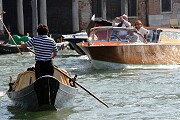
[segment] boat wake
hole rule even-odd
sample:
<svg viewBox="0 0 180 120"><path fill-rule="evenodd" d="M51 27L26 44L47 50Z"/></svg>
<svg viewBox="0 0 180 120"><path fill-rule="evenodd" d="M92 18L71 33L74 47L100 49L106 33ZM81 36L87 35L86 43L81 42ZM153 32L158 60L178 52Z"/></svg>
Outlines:
<svg viewBox="0 0 180 120"><path fill-rule="evenodd" d="M155 69L176 69L180 68L180 65L128 65L127 64L126 69L150 69L148 70Z"/></svg>
<svg viewBox="0 0 180 120"><path fill-rule="evenodd" d="M0 92L0 98L4 96L5 94L5 92L1 91Z"/></svg>
<svg viewBox="0 0 180 120"><path fill-rule="evenodd" d="M127 64L122 64L109 62L101 61L93 60L91 64L92 64L92 66L96 69L141 69L146 70L157 69L161 70L159 69L176 69L180 68L180 65L143 65Z"/></svg>

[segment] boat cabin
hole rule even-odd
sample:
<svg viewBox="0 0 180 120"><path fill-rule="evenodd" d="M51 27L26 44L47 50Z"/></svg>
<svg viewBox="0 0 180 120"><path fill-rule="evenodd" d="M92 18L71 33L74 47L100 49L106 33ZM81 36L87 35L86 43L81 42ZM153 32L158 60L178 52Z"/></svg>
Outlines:
<svg viewBox="0 0 180 120"><path fill-rule="evenodd" d="M96 42L94 41L108 42L113 41L120 42L137 43L148 43L146 42L153 43L180 43L180 29L168 28L167 28L149 27L145 28L149 30L149 34L145 36L143 36L139 33L138 33L136 29L132 28L115 27L109 26L103 26L101 27L97 27L91 28L90 33L88 37L88 40L92 42L92 41Z"/></svg>

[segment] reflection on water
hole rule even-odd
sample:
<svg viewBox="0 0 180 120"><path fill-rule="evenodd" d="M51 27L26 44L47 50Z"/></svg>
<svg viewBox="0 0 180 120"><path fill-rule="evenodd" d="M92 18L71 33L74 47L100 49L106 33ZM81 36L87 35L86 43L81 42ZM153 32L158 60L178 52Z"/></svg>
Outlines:
<svg viewBox="0 0 180 120"><path fill-rule="evenodd" d="M54 120L63 120L67 118L70 114L74 113L73 109L67 109L65 108L57 111L53 110L42 111L32 112L27 112L19 109L15 107L9 106L7 108L10 113L13 114L8 118L11 119L34 119L38 120L49 119L47 118Z"/></svg>
<svg viewBox="0 0 180 120"><path fill-rule="evenodd" d="M5 92L1 91L0 92L0 98L4 96L5 94Z"/></svg>

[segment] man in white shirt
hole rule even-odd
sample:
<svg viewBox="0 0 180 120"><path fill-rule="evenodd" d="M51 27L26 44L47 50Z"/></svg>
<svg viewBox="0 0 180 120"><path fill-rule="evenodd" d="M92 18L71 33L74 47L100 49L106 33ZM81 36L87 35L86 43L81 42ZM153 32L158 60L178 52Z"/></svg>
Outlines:
<svg viewBox="0 0 180 120"><path fill-rule="evenodd" d="M131 23L129 22L128 21L128 16L124 14L122 16L118 17L117 16L113 22L113 26L117 27L121 27L130 28L131 27ZM118 21L117 23L115 22Z"/></svg>
<svg viewBox="0 0 180 120"><path fill-rule="evenodd" d="M118 17L117 16L113 22L112 26L115 27L116 27L131 28L131 24L132 23L128 22L128 16L124 14L122 16ZM123 30L119 31L119 32L117 36L122 39L120 40L122 41L126 41L125 38L125 37L128 33L127 30Z"/></svg>

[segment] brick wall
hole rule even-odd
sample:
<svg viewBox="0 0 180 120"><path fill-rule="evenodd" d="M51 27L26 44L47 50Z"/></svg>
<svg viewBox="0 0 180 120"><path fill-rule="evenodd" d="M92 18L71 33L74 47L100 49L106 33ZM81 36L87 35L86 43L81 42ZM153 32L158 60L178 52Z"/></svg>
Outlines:
<svg viewBox="0 0 180 120"><path fill-rule="evenodd" d="M179 19L179 23L180 21L180 0L172 0L172 12L162 13L161 14L160 7L160 0L149 0L149 22L150 26L168 27L170 27L170 23L169 22L171 18L175 18Z"/></svg>
<svg viewBox="0 0 180 120"><path fill-rule="evenodd" d="M160 14L160 0L149 0L149 14L152 15L156 15Z"/></svg>
<svg viewBox="0 0 180 120"><path fill-rule="evenodd" d="M128 20L132 23L133 27L136 20L141 20L144 26L147 26L148 24L146 18L146 10L148 10L148 8L146 8L146 2L145 1L147 0L138 0L138 7L137 5L138 9L138 14L136 18L131 18Z"/></svg>

